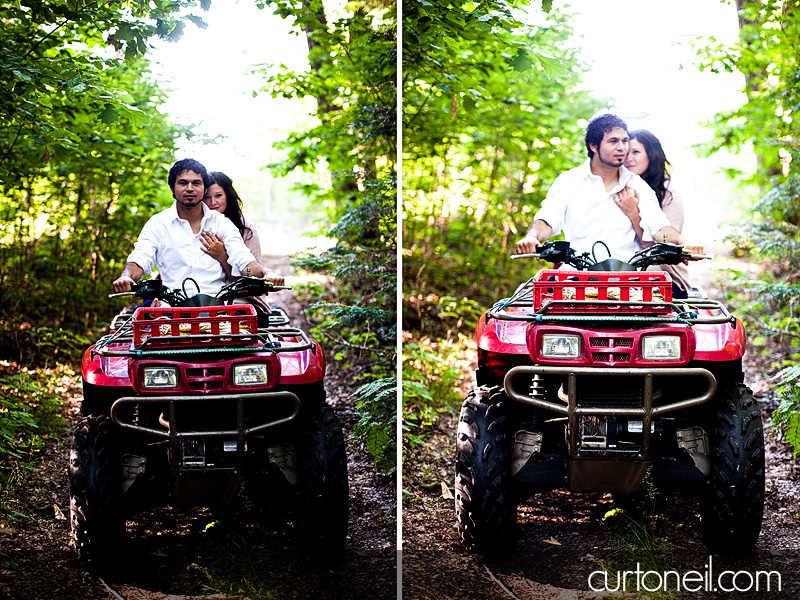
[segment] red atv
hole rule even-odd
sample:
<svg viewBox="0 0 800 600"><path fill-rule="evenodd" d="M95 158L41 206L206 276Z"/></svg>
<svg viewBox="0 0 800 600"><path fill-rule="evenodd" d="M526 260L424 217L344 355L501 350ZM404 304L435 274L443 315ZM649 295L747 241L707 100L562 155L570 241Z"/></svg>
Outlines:
<svg viewBox="0 0 800 600"><path fill-rule="evenodd" d="M532 255L573 269L543 270L485 313L477 325L478 356L477 387L463 401L457 435L456 510L460 536L467 547L482 551L508 549L516 521L517 499L521 493L561 487L577 492L607 492L628 496L644 491L647 473L659 488L675 486L700 493L703 538L710 550L730 553L750 550L759 536L763 512L765 475L764 443L760 412L751 392L743 383L742 359L745 349L744 325L722 305L694 289L687 300L672 300L671 278L666 272L644 270L650 265L675 264L690 256L681 246L657 244L636 254L628 263L613 259L598 262L571 249L568 242L548 242Z"/></svg>
<svg viewBox="0 0 800 600"><path fill-rule="evenodd" d="M332 409L326 404L323 383L325 360L321 347L300 330L291 327L283 309L273 308L268 327L259 329L255 310L250 304L234 304L233 300L286 288L257 278L242 277L214 297L166 289L158 279L135 284L130 294L145 300L161 300L170 306L137 308L133 314L117 315L109 333L86 351L82 364L83 386L82 419L75 428L70 455L69 484L72 537L80 559L100 565L112 554L125 531L126 515L156 505L224 507L234 501L244 482L249 499L263 503L277 495L288 495L296 509L292 519L303 541L318 548L342 546L348 526L348 478L343 431Z"/></svg>

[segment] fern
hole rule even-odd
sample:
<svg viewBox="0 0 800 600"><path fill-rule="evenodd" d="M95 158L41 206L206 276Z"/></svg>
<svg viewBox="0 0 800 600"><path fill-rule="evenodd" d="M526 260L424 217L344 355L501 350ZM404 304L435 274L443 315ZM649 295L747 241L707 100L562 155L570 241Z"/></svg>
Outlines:
<svg viewBox="0 0 800 600"><path fill-rule="evenodd" d="M396 465L396 451L397 447L396 434L396 402L398 388L396 377L388 377L375 380L361 386L354 392L353 396L357 401L355 408L360 417L353 431L354 435L360 437L364 444L366 450L374 460L375 467L384 473L388 473Z"/></svg>
<svg viewBox="0 0 800 600"><path fill-rule="evenodd" d="M780 403L771 418L773 424L784 428L785 439L793 447L793 457L795 461L800 453L800 390L798 390L798 380L800 380L800 364L796 364L779 372L777 376L781 382L776 395Z"/></svg>

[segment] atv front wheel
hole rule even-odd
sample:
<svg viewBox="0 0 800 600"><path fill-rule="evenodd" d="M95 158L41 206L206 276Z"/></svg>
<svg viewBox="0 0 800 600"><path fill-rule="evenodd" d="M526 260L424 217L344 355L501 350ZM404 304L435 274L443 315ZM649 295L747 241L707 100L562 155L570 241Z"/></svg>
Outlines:
<svg viewBox="0 0 800 600"><path fill-rule="evenodd" d="M701 501L701 518L705 543L710 550L728 554L735 554L748 551L754 546L760 533L764 504L765 474L765 453L760 411L749 388L740 383L720 382L720 390L716 396L717 410L712 439L712 470L708 489Z"/></svg>
<svg viewBox="0 0 800 600"><path fill-rule="evenodd" d="M458 426L455 493L456 512L458 527L462 541L469 549L485 552L499 551L508 548L516 521L517 503L512 494L510 468L512 452L512 440L510 425L508 421L508 400L501 387L482 387L471 391L463 403Z"/></svg>
<svg viewBox="0 0 800 600"><path fill-rule="evenodd" d="M83 562L99 566L109 559L124 533L124 520L120 510L117 491L119 483L116 474L119 468L113 442L112 424L109 417L92 417L82 419L74 430L70 454L69 479L71 534L79 559Z"/></svg>
<svg viewBox="0 0 800 600"><path fill-rule="evenodd" d="M332 408L323 402L312 408L305 426L303 446L300 450L299 481L300 510L297 526L302 543L308 547L319 550L340 548L344 543L347 534L349 513L349 494L346 453L342 428Z"/></svg>

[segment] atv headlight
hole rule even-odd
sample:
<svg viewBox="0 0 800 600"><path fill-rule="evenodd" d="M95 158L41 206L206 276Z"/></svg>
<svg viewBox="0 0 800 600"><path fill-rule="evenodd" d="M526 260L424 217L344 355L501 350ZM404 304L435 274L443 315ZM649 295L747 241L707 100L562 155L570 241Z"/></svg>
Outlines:
<svg viewBox="0 0 800 600"><path fill-rule="evenodd" d="M542 337L542 356L550 358L580 358L580 337L576 335L552 334L544 334Z"/></svg>
<svg viewBox="0 0 800 600"><path fill-rule="evenodd" d="M145 367L143 371L143 386L146 388L173 388L177 386L177 372L175 368L169 367Z"/></svg>
<svg viewBox="0 0 800 600"><path fill-rule="evenodd" d="M266 364L247 364L234 366L234 385L241 386L267 384L268 380Z"/></svg>
<svg viewBox="0 0 800 600"><path fill-rule="evenodd" d="M679 336L647 336L643 338L643 358L646 360L679 360L681 357L681 344Z"/></svg>

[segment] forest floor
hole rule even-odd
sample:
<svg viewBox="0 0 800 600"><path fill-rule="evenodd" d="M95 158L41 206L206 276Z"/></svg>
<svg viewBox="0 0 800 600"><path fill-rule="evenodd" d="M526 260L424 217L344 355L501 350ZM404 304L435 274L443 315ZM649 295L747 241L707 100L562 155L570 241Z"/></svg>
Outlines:
<svg viewBox="0 0 800 600"><path fill-rule="evenodd" d="M220 516L207 509L179 510L168 507L135 515L127 522L128 536L116 569L101 573L88 571L79 563L70 545L67 476L70 430L47 441L34 472L24 478L19 491L17 510L27 517L0 531L0 600L170 600L246 598L306 599L397 598L396 497L394 472L385 476L376 472L362 445L349 438L347 442L350 500L349 532L343 550L332 556L311 556L300 549L284 521L251 523L241 511ZM347 373L338 373L329 367L326 383L328 398L344 427L346 438L357 420L350 396L352 389ZM285 291L269 299L287 310L294 326L305 327L303 308L291 292ZM264 257L266 265L287 276L287 285L294 283L286 257ZM78 385L70 393L65 411L70 422L78 421L80 390Z"/></svg>
<svg viewBox="0 0 800 600"><path fill-rule="evenodd" d="M607 598L735 598L800 599L800 486L797 463L779 432L767 422L776 405L769 356L759 356L750 348L745 363L746 381L760 404L766 444L766 504L761 534L753 552L741 557L710 556L702 542L698 499L694 495L675 492L660 494L651 514L651 536L632 540L640 531L625 520L603 518L615 506L610 494L570 493L561 489L523 498L519 505L517 535L512 548L501 556L485 557L464 550L456 529L453 494L454 490L455 433L458 421L458 412L443 412L422 446L404 449L403 482L403 598L409 600L470 598L474 600L566 600ZM593 571L608 570L609 586L614 587L618 570L635 570L640 559L643 564L658 564L660 574L666 571L712 573L712 581L726 569L735 572L740 590L752 585L758 571L781 573L781 591L776 590L777 577L773 577L771 589L765 592L766 576L760 580L760 593L715 593L703 583L699 592L659 592L648 594L601 594L590 591L587 578ZM717 296L709 280L702 283L712 298Z"/></svg>

